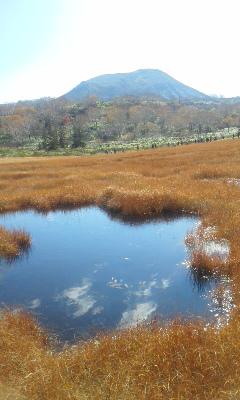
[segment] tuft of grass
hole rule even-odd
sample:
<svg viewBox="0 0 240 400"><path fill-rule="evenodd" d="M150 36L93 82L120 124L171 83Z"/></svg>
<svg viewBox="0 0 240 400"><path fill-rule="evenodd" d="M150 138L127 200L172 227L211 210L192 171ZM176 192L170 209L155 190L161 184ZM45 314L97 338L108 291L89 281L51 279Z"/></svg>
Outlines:
<svg viewBox="0 0 240 400"><path fill-rule="evenodd" d="M210 256L206 254L204 250L197 249L197 250L192 251L190 264L191 262L191 267L195 269L200 269L208 272L213 271L222 271L223 267L225 264L219 256Z"/></svg>
<svg viewBox="0 0 240 400"><path fill-rule="evenodd" d="M27 233L22 230L18 230L8 231L0 226L0 257L2 257L8 260L14 259L15 258L21 255L23 252L28 250L31 245L31 239L28 233Z"/></svg>
<svg viewBox="0 0 240 400"><path fill-rule="evenodd" d="M228 265L228 246L223 240L218 242L216 239L216 233L213 227L206 228L201 224L194 232L189 232L185 239L185 243L188 247L190 255L190 264L191 268L195 269L199 269L203 271L208 274L215 272L222 273L226 274Z"/></svg>
<svg viewBox="0 0 240 400"><path fill-rule="evenodd" d="M27 314L8 312L3 313L0 323L0 380L2 384L10 386L31 400L70 399L124 399L129 400L140 399L229 399L229 393L239 393L240 379L239 375L240 359L240 328L239 317L232 319L229 325L217 331L210 325L207 329L202 322L192 322L185 325L179 321L175 321L164 327L156 323L149 325L112 333L84 343L64 348L60 351L55 351L48 342L45 334Z"/></svg>

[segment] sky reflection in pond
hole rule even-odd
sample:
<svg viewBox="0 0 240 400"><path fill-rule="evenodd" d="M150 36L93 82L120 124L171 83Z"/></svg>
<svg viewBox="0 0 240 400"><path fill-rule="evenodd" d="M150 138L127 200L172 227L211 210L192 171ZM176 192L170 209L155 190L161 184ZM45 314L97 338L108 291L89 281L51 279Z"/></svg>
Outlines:
<svg viewBox="0 0 240 400"><path fill-rule="evenodd" d="M211 313L208 294L215 282L209 282L206 293L202 293L189 276L189 270L183 265L187 255L184 238L197 222L196 218L183 217L172 220L158 220L137 224L133 221L124 222L115 218L111 219L105 212L95 207L67 212L53 212L43 215L30 211L0 216L0 224L10 228L23 228L32 235L32 247L28 255L14 262L10 265L1 259L0 266L0 304L24 307L36 315L41 323L60 335L62 339L71 340L79 336L85 338L95 334L99 330L128 327L155 317L166 320L178 316L186 317L197 316L209 317Z"/></svg>

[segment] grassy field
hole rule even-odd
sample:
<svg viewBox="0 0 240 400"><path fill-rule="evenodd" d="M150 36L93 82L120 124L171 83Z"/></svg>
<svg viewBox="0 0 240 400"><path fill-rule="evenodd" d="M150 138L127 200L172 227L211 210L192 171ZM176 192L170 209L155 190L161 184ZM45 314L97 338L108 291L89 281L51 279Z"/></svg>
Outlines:
<svg viewBox="0 0 240 400"><path fill-rule="evenodd" d="M240 319L239 315L240 297L240 244L240 140L230 140L193 144L185 146L86 157L4 158L0 160L0 212L3 213L31 208L43 212L56 209L66 209L94 204L125 216L136 216L140 218L153 217L164 212L195 213L201 217L202 225L195 239L199 242L205 239L204 233L208 229L210 239L227 241L231 249L227 263L202 254L201 246L193 252L193 263L195 268L227 275L232 281L232 295L235 306L228 324L219 328L207 326L202 322L183 323L178 320L167 326L154 322L150 325L112 333L87 342L65 347L59 351L55 345L29 316L11 311L3 312L0 322L0 382L6 391L9 387L24 398L33 400L98 399L130 400L153 399L185 400L236 399L240 399ZM6 243L0 253L9 258L15 237L16 255L30 245L31 238L24 232L11 233L1 229L0 241ZM191 235L186 239L189 245L193 245L194 239Z"/></svg>

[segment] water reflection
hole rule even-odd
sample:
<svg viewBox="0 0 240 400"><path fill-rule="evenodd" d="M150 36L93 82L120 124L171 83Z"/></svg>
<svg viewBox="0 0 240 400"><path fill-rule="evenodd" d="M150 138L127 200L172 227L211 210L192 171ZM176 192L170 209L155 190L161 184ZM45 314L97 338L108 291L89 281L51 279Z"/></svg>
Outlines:
<svg viewBox="0 0 240 400"><path fill-rule="evenodd" d="M41 300L38 298L31 300L27 306L28 309L31 310L35 310L40 307L41 303Z"/></svg>
<svg viewBox="0 0 240 400"><path fill-rule="evenodd" d="M52 212L44 215L31 211L5 215L0 217L0 224L8 228L24 229L32 236L32 248L28 255L16 260L10 265L1 260L0 303L21 306L36 314L39 320L50 329L58 333L63 339L72 340L77 336L88 337L100 330L132 326L156 317L163 320L180 316L188 318L195 316L203 316L209 318L212 314L210 293L217 283L214 277L207 276L206 272L192 271L182 265L188 256L184 241L185 235L197 224L197 219L177 216L173 221L168 214L154 221L123 218L116 214L109 215L98 208L92 207L79 210L60 212ZM208 290L203 291L206 285Z"/></svg>
<svg viewBox="0 0 240 400"><path fill-rule="evenodd" d="M157 309L157 304L149 301L150 302L139 303L135 304L135 306L123 312L121 319L118 326L121 328L127 328L132 326L136 326L138 324L148 320L148 318L153 316L153 314Z"/></svg>
<svg viewBox="0 0 240 400"><path fill-rule="evenodd" d="M217 284L219 280L219 276L214 272L208 269L209 268L200 267L202 268L197 268L189 266L188 270L189 276L189 278L194 288L195 288L200 292L204 292L210 289L211 288L213 283Z"/></svg>
<svg viewBox="0 0 240 400"><path fill-rule="evenodd" d="M220 282L218 286L213 289L209 294L208 299L209 297L209 308L214 317L215 321L215 325L219 328L228 323L231 315L232 311L235 307L233 300L231 281L227 277L222 277Z"/></svg>
<svg viewBox="0 0 240 400"><path fill-rule="evenodd" d="M101 207L101 208L108 216L111 220L120 222L121 223L129 225L142 225L148 223L153 223L170 222L178 220L184 218L191 218L191 214L182 212L167 212L169 211L162 212L160 216L153 215L150 219L150 217L145 215L139 216L124 215L117 211L109 209L110 208ZM192 214L192 218L196 220L195 215L196 214Z"/></svg>
<svg viewBox="0 0 240 400"><path fill-rule="evenodd" d="M57 296L56 300L63 299L65 300L67 304L72 305L74 305L75 310L72 314L74 318L77 318L82 316L88 313L93 307L96 303L96 300L92 297L91 292L91 288L92 284L90 280L88 279L84 279L81 284L80 286L74 287L69 288L64 290L59 296Z"/></svg>

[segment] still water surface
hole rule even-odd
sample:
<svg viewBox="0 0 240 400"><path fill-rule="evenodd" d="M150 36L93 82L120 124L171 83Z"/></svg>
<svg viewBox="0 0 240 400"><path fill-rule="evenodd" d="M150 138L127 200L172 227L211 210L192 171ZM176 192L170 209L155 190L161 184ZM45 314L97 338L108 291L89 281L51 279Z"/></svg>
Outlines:
<svg viewBox="0 0 240 400"><path fill-rule="evenodd" d="M0 305L10 305L24 308L34 313L40 322L65 340L72 340L76 337L90 337L100 330L127 327L156 317L165 320L179 316L183 317L200 316L209 317L212 311L209 302L210 290L216 283L209 282L205 291L201 291L191 275L190 271L185 265L187 258L187 250L184 244L184 236L197 224L197 219L184 217L171 220L158 220L142 223L126 222L111 218L96 206L68 212L54 212L44 215L30 211L0 216L0 224L10 228L22 228L32 235L32 246L28 255L9 264L3 260L0 261Z"/></svg>

